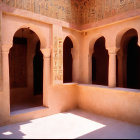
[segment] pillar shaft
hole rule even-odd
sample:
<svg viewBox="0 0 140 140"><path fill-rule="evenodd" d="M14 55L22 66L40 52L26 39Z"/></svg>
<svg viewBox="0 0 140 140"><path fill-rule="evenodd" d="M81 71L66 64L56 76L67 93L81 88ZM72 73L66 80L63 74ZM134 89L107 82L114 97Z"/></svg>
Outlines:
<svg viewBox="0 0 140 140"><path fill-rule="evenodd" d="M43 105L47 107L48 105L48 95L50 84L50 57L45 57L44 55L44 59L43 63L44 61L43 68Z"/></svg>
<svg viewBox="0 0 140 140"><path fill-rule="evenodd" d="M9 74L9 49L11 46L10 44L8 49L8 46L6 45L4 46L3 44L2 48L3 46L2 51L2 88L4 96L3 97L4 102L3 107L3 114L5 114L5 119L7 119L10 115L10 89Z"/></svg>
<svg viewBox="0 0 140 140"><path fill-rule="evenodd" d="M51 54L51 49L49 48L45 48L47 49L41 49L43 56L43 106L48 107L48 96L51 83L51 76L49 75L51 75L50 71L51 67L51 61L50 63L51 57L50 58Z"/></svg>
<svg viewBox="0 0 140 140"><path fill-rule="evenodd" d="M2 52L2 71L3 75L2 73L3 77L2 80L3 78L3 90L6 94L9 93L10 84L9 83L9 57L8 56L9 52Z"/></svg>
<svg viewBox="0 0 140 140"><path fill-rule="evenodd" d="M122 55L118 55L118 85L119 87L123 87L123 56Z"/></svg>
<svg viewBox="0 0 140 140"><path fill-rule="evenodd" d="M111 87L116 87L116 53L109 53L109 69L108 82L108 86Z"/></svg>

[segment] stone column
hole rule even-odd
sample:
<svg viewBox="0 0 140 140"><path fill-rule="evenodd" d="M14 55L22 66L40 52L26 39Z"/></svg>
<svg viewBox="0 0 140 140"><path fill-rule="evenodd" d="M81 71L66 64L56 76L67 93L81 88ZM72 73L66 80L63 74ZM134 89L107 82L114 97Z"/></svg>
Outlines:
<svg viewBox="0 0 140 140"><path fill-rule="evenodd" d="M123 73L123 66L124 68L123 63L123 55L124 54L120 53L118 55L118 85L119 87L123 87L123 76L124 78Z"/></svg>
<svg viewBox="0 0 140 140"><path fill-rule="evenodd" d="M50 88L51 82L51 72L50 74L51 64L50 59L51 53L51 49L49 48L45 48L47 49L41 49L41 50L43 54L43 106L47 107L48 105L48 93Z"/></svg>
<svg viewBox="0 0 140 140"><path fill-rule="evenodd" d="M108 50L109 54L109 67L108 80L108 86L111 87L116 87L116 55L117 51L113 50Z"/></svg>
<svg viewBox="0 0 140 140"><path fill-rule="evenodd" d="M3 85L3 91L7 93L8 94L10 90L8 89L10 89L9 80L9 47L10 49L12 45L11 44L9 45L5 44L7 45L2 45L2 73L3 77L2 75Z"/></svg>
<svg viewBox="0 0 140 140"><path fill-rule="evenodd" d="M72 58L72 82L73 82L77 83L79 79L79 62L78 64L79 60L78 55L79 57L78 52L76 49L72 48L71 50Z"/></svg>
<svg viewBox="0 0 140 140"><path fill-rule="evenodd" d="M7 117L8 116L10 115L10 89L9 74L9 49L11 48L12 44L5 44L7 45L2 45L2 82L3 80L2 85L2 91L3 89L4 99L2 100L6 100L4 102L3 109L4 107L4 115L5 113Z"/></svg>
<svg viewBox="0 0 140 140"><path fill-rule="evenodd" d="M94 47L92 47L89 52L88 57L88 61L89 73L88 72L89 79L88 84L92 84L92 56L94 52Z"/></svg>

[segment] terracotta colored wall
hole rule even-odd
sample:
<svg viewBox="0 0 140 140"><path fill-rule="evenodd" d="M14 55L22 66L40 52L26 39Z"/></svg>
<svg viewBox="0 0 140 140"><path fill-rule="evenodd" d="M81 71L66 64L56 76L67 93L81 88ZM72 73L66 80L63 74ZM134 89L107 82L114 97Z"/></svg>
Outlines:
<svg viewBox="0 0 140 140"><path fill-rule="evenodd" d="M140 104L140 91L138 90L131 90L131 91L127 89L108 88L103 86L82 85L79 85L79 90L78 94L79 96L78 100L78 104L80 108L94 113L106 116L111 117L125 121L128 121L134 123L139 123L140 125L140 108L139 110Z"/></svg>
<svg viewBox="0 0 140 140"><path fill-rule="evenodd" d="M96 22L106 18L114 16L124 12L140 8L140 1L138 0L81 0L79 6L80 4L81 13L82 23L80 24L85 24L93 22Z"/></svg>
<svg viewBox="0 0 140 140"><path fill-rule="evenodd" d="M72 0L7 0L0 0L0 3L4 3L10 6L15 7L21 9L27 10L35 13L44 15L50 17L54 18L71 23L78 24L82 21L79 20L79 18L78 14L80 14L79 12L78 1Z"/></svg>
<svg viewBox="0 0 140 140"><path fill-rule="evenodd" d="M71 23L77 24L80 25L99 21L106 18L115 16L116 15L129 11L140 8L140 1L138 0L80 0L82 1L74 0L46 0L48 1L42 0L0 0L0 3L4 3L10 6L34 12L35 13L44 15L50 17L54 18Z"/></svg>
<svg viewBox="0 0 140 140"><path fill-rule="evenodd" d="M9 106L10 108L9 99L9 93L7 92L0 93L0 111L1 109L0 116L0 125L3 124L14 122L19 122L35 118L41 117L68 110L75 108L77 105L77 86L76 88L75 84L63 85L57 85L55 86L51 84L50 88L48 85L48 89L46 93L45 93L47 97L45 98L47 103L47 107L42 110L37 111L33 111L28 113L19 114L19 115L10 116L10 111ZM12 31L12 34L16 32L18 29L24 25L33 26L37 26L39 31L37 35L41 38L40 35L44 36L47 43L47 45L42 47L46 48L44 49L51 47L52 45L52 35L53 35L52 31L52 27L47 24L44 24L44 23L26 19L19 17L7 15L3 15L3 38L1 39L5 40L5 43L9 38L11 40L14 37L10 35ZM29 50L27 50L27 59L29 60L29 64L30 63L33 57L31 54L31 51L33 55L34 50L33 48L34 44L36 41L31 38L31 41L33 42L28 42ZM30 64L30 67L28 67L28 76L31 77L33 73L29 73L29 69L30 70L32 66ZM28 86L32 86L32 82L29 78L28 81ZM52 66L51 68L51 75L52 73ZM74 33L77 34L79 33ZM17 91L18 93L18 88ZM25 91L24 89L23 92ZM30 53L30 57L29 55Z"/></svg>

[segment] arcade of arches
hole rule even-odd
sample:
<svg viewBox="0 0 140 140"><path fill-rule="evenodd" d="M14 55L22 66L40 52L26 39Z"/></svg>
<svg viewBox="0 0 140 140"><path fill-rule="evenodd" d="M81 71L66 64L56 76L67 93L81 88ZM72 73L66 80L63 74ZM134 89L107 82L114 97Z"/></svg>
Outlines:
<svg viewBox="0 0 140 140"><path fill-rule="evenodd" d="M120 22L116 22L111 18L105 21L99 21L103 24L88 24L80 26L68 24L64 22L34 13L28 13L29 11L20 12L20 9L16 10L11 14L12 10L7 11L1 7L4 12L0 11L1 34L0 73L0 125L28 120L66 111L71 109L78 108L98 114L134 123L140 124L140 60L140 17L136 16L122 20L120 18L116 18Z"/></svg>
<svg viewBox="0 0 140 140"><path fill-rule="evenodd" d="M9 55L9 59L10 81L10 95L11 111L15 109L17 104L22 105L22 103L24 108L27 103L29 100L29 107L39 106L43 104L42 102L43 94L43 56L40 50L40 41L36 34L31 30L26 28L22 28L15 33L13 40L13 46L10 50ZM140 89L140 73L139 75L140 67L140 49L137 44L138 38L137 32L133 29L129 29L123 36L121 40L121 47L116 56L117 57L116 66L116 83L117 87ZM105 37L101 37L97 39L93 47L92 62L92 84L101 85L108 85L108 71L109 57L107 49L105 47ZM70 38L66 37L63 44L63 83L68 83L72 82L72 59L71 48L73 48L73 44ZM34 42L31 41L34 40ZM22 109L22 107L19 108Z"/></svg>

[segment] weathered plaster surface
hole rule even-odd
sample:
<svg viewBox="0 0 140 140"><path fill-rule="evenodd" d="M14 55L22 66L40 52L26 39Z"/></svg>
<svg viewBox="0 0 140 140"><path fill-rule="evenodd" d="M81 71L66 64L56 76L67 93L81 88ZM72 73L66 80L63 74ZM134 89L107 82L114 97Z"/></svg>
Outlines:
<svg viewBox="0 0 140 140"><path fill-rule="evenodd" d="M112 17L116 15L118 15L122 13L126 13L124 12L129 11L140 8L140 4L139 0L84 0L80 1L81 12L82 24L85 24L95 22L102 20L106 18Z"/></svg>
<svg viewBox="0 0 140 140"><path fill-rule="evenodd" d="M81 20L80 22L78 15L79 8L78 1L72 0L73 1L69 0L0 0L0 3L4 3L12 7L14 7L20 9L26 10L39 14L45 15L45 16L54 18L65 21L71 23L80 24ZM75 14L76 13L78 14Z"/></svg>
<svg viewBox="0 0 140 140"><path fill-rule="evenodd" d="M100 21L107 18L111 17L130 11L140 8L140 4L139 0L0 0L0 3L4 3L12 7L29 11L39 14L46 15L44 16L50 17L61 20L71 23L80 25L87 24Z"/></svg>
<svg viewBox="0 0 140 140"><path fill-rule="evenodd" d="M78 100L78 104L79 108L81 108L90 112L91 112L102 115L115 118L115 119L119 119L124 121L128 121L128 122L140 124L140 108L139 110L140 104L140 91L138 90L131 90L120 88L110 88L110 89L104 86L90 85L81 85L83 84L79 85Z"/></svg>

